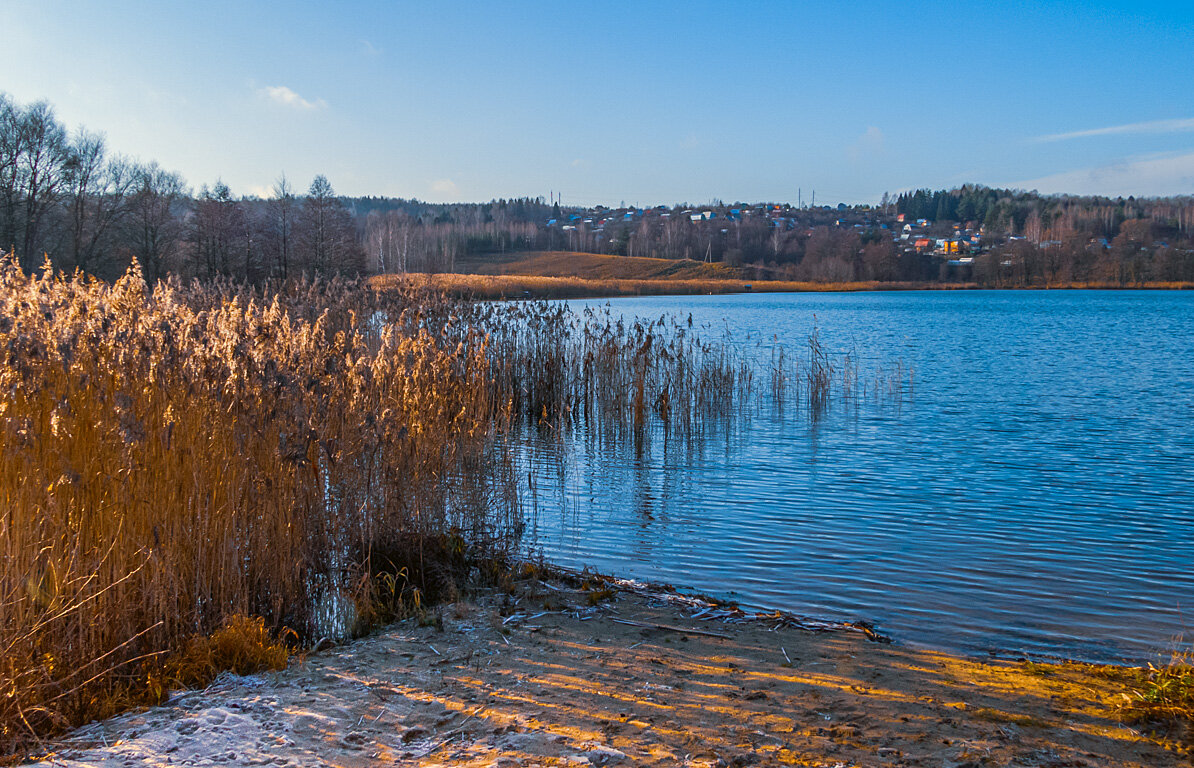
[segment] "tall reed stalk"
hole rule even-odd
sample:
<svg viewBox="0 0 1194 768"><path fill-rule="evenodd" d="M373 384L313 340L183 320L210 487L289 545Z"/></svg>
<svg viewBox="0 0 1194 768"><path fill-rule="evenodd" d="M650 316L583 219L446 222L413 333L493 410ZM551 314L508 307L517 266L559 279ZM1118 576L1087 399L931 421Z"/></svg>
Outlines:
<svg viewBox="0 0 1194 768"><path fill-rule="evenodd" d="M307 636L349 631L377 609L375 581L450 536L491 557L512 548L519 521L508 456L500 448L512 405L492 387L485 338L471 332L449 341L431 330L376 323L382 304L375 294L340 283L298 285L267 300L231 286L163 285L152 292L132 273L111 286L79 277L28 276L8 260L0 265L0 638L0 749L98 713L145 674L146 662L240 614L264 617L269 627L290 627ZM410 310L390 302L384 309L400 315Z"/></svg>
<svg viewBox="0 0 1194 768"><path fill-rule="evenodd" d="M382 292L358 283L295 282L254 290L226 283L161 283L151 292L135 267L113 286L77 276L25 275L11 259L0 258L0 700L0 755L33 738L159 693L155 661L239 617L259 617L242 625L292 629L305 638L352 633L433 592L449 592L478 563L498 563L515 551L524 521L513 444L520 430L587 430L602 440L644 442L660 427L669 438L699 440L767 393L755 379L755 361L726 339L701 340L688 319L627 320L593 308L578 314L546 302L486 303L448 297L416 282L390 282ZM806 369L788 367L783 351L773 354L770 396L780 405L794 394L815 415L827 407L834 387L858 388L855 368L842 380L814 330Z"/></svg>

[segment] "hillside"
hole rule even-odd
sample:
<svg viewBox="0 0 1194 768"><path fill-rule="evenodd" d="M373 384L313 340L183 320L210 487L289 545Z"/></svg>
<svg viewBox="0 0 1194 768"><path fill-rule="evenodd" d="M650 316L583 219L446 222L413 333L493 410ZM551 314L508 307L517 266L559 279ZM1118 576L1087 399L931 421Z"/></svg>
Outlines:
<svg viewBox="0 0 1194 768"><path fill-rule="evenodd" d="M690 260L680 260L560 251L510 253L508 254L491 254L459 259L456 266L458 272L485 275L517 275L559 277L575 277L593 280L627 279L636 280L744 280L742 271L720 263L707 263Z"/></svg>

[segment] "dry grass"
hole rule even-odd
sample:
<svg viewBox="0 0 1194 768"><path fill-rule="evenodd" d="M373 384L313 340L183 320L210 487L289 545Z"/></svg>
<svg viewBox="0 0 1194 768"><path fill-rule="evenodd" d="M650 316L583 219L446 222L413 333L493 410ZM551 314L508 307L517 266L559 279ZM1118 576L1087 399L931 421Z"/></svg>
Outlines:
<svg viewBox="0 0 1194 768"><path fill-rule="evenodd" d="M1145 725L1167 731L1187 748L1194 748L1194 661L1189 654L1176 656L1167 664L1160 666L1149 664L1145 669L1129 670L1130 691L1126 696L1120 711L1128 722Z"/></svg>
<svg viewBox="0 0 1194 768"><path fill-rule="evenodd" d="M863 373L854 354L831 350L824 346L815 327L802 345L789 349L790 340L775 340L769 345L744 345L721 328L694 326L693 319L667 315L652 319L624 317L609 307L590 307L575 313L562 304L543 301L459 303L453 311L458 326L482 330L488 339L496 388L511 398L515 415L554 432L576 427L601 440L634 440L636 446L655 432L686 440L699 440L711 430L733 429L736 416L748 408L796 406L817 419L834 403L855 406L865 400L898 401L912 392L912 372L900 364ZM425 285L417 276L409 281L388 281L394 291Z"/></svg>
<svg viewBox="0 0 1194 768"><path fill-rule="evenodd" d="M459 296L482 299L509 299L532 298L555 299L660 295L696 295L753 292L840 292L906 290L961 290L979 288L976 283L908 282L859 281L855 282L824 282L751 279L749 270L718 263L560 251L482 255L458 261L459 274L383 275L375 278L375 284L384 287L413 282ZM1155 281L1127 286L1103 282L1075 282L1044 286L1028 286L1023 290L1064 289L1140 289L1179 290L1194 289L1194 283Z"/></svg>
<svg viewBox="0 0 1194 768"><path fill-rule="evenodd" d="M504 275L558 277L573 277L591 280L627 279L632 280L727 280L736 281L747 279L746 272L722 263L708 263L692 260L624 256L564 251L518 253L500 256L491 254L457 262L461 272L489 275Z"/></svg>
<svg viewBox="0 0 1194 768"><path fill-rule="evenodd" d="M1158 290L1194 290L1194 282L1176 281L1147 281L1134 284L1122 284L1109 282L1091 281L1072 282L1046 286L1034 286L1029 289L1086 289L1109 290L1137 289Z"/></svg>
<svg viewBox="0 0 1194 768"><path fill-rule="evenodd" d="M292 649L285 641L274 637L266 627L263 618L253 618L238 614L228 618L221 627L210 635L190 639L180 652L169 657L162 666L160 673L164 684L173 687L196 687L208 684L222 671L230 671L241 676L264 671L278 671L286 668ZM293 636L293 633L282 632L283 636Z"/></svg>
<svg viewBox="0 0 1194 768"><path fill-rule="evenodd" d="M862 282L838 283L756 280L714 279L597 279L524 275L426 274L415 273L407 275L380 275L371 280L381 290L399 286L418 285L457 296L481 299L551 299L659 295L699 295L753 292L760 293L789 292L847 292L884 290L967 289L977 287L971 284L901 283Z"/></svg>
<svg viewBox="0 0 1194 768"><path fill-rule="evenodd" d="M807 405L810 415L859 392L857 365L835 362L813 335L808 354L775 355L782 362L764 387L755 362L723 339L702 340L690 319L627 320L599 310L578 316L547 302L470 303L429 289L427 279L381 281L381 292L346 283L301 283L256 292L232 286L165 283L152 292L133 273L111 286L81 277L27 276L9 260L0 265L0 572L0 755L48 733L158 696L170 683L200 683L220 668L249 669L280 664L278 640L288 626L299 643L355 632L449 598L476 572L498 577L521 532L520 479L511 448L515 429L588 429L597 439L642 442L656 432L691 440L729 424L738 410L764 399Z"/></svg>
<svg viewBox="0 0 1194 768"><path fill-rule="evenodd" d="M1150 732L1169 748L1188 754L1194 749L1194 661L1189 652L1175 654L1169 662L1158 666L1150 663L1143 667L1067 662L1059 664L1026 662L1023 666L1025 674L1047 679L1063 677L1071 673L1107 681L1114 686L1114 694L1107 697L1107 704L1122 721Z"/></svg>
<svg viewBox="0 0 1194 768"><path fill-rule="evenodd" d="M467 330L452 337L427 327L410 297L380 297L342 284L294 286L268 300L227 286L165 285L153 292L131 275L111 286L86 279L24 276L9 260L0 266L0 541L0 753L47 732L85 720L123 696L156 660L242 615L261 617L263 628L293 627L306 638L351 632L381 610L375 599L386 576L421 589L425 574L413 568L388 570L391 563L426 564L437 541L467 541L468 556L500 556L512 546L518 526L508 456L495 442L511 412L493 386L485 339Z"/></svg>

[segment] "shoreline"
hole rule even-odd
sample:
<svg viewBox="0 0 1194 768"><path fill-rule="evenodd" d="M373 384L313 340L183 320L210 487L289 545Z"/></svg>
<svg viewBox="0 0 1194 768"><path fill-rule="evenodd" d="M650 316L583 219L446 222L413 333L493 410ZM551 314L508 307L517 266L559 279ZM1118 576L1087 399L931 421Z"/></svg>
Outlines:
<svg viewBox="0 0 1194 768"><path fill-rule="evenodd" d="M777 293L868 293L923 291L1082 291L1089 290L1129 291L1194 290L1194 283L1169 283L1155 282L1126 286L1104 283L1069 283L1051 286L984 287L974 283L939 283L935 282L891 283L873 281L846 283L820 283L792 281L709 279L645 279L615 278L601 279L532 275L497 275L438 273L381 274L369 279L369 284L381 291L404 286L428 288L455 296L484 300L555 299L590 299L647 296L719 295Z"/></svg>
<svg viewBox="0 0 1194 768"><path fill-rule="evenodd" d="M631 580L534 569L504 590L485 589L433 610L424 620L408 619L325 651L298 656L286 671L241 677L224 674L205 690L172 692L168 704L85 726L57 741L43 763L73 768L179 764L364 766L381 764L477 766L690 765L940 766L1031 765L1167 766L1183 764L1179 742L1122 724L1114 707L1124 684L1112 670L1091 665L979 660L886 642L871 627L728 609L728 605Z"/></svg>
<svg viewBox="0 0 1194 768"><path fill-rule="evenodd" d="M944 654L977 662L991 660L1022 663L1077 665L1111 668L1136 669L1172 656L1174 651L1159 648L1150 653L1151 658L1121 658L1115 661L1000 647L966 649L945 644L933 645L916 640L910 640L892 632L881 623L867 618L848 620L798 614L787 610L725 598L706 592L670 584L570 568L553 564L545 565L539 564L538 568L557 580L581 583L586 579L594 579L617 589L684 606L729 610L742 620L750 621L762 618L776 618L791 626L817 631L860 632L872 641L903 646L920 651Z"/></svg>

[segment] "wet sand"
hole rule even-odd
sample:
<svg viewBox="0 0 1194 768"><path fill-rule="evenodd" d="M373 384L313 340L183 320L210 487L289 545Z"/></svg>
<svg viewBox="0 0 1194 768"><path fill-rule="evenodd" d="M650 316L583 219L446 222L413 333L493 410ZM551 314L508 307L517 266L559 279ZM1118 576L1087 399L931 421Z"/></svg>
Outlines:
<svg viewBox="0 0 1194 768"><path fill-rule="evenodd" d="M810 630L778 617L750 617L647 589L582 589L573 581L531 581L509 594L489 590L440 609L431 625L403 621L360 640L294 660L286 671L246 677L223 675L206 690L176 692L166 705L83 727L54 746L46 763L71 767L262 765L293 766L768 766L930 766L934 768L1186 765L1184 757L1118 721L1111 709L1123 686L1081 665L1046 666L1006 661L980 661L873 641L865 632L810 624Z"/></svg>

